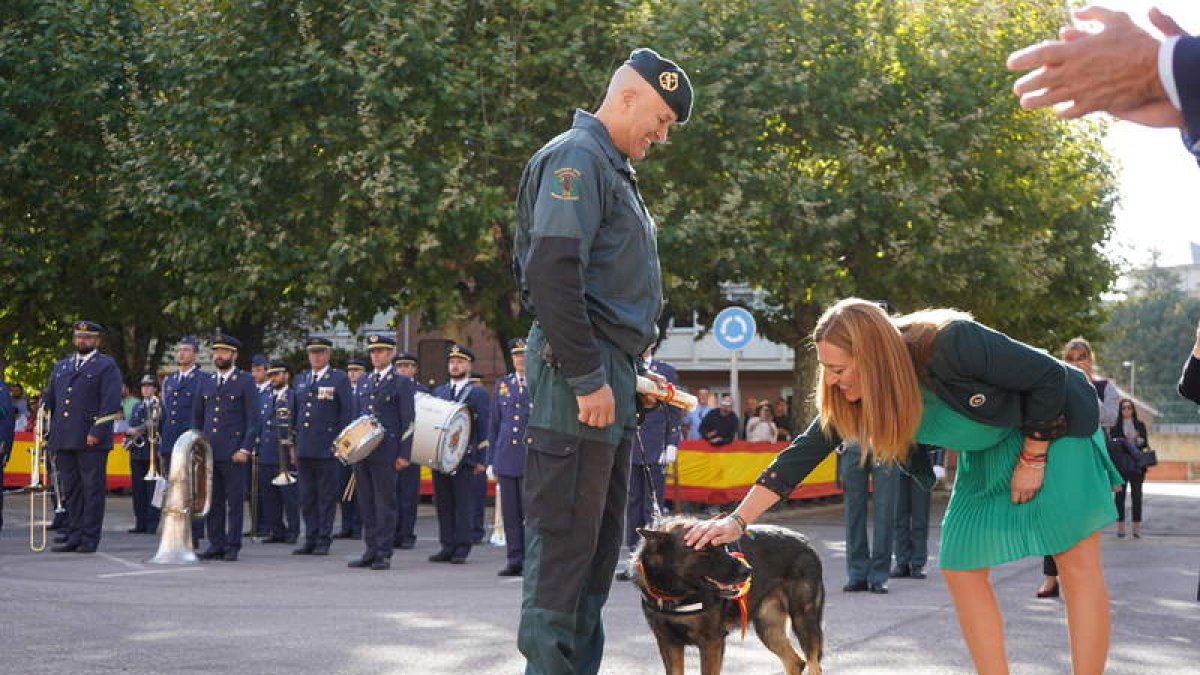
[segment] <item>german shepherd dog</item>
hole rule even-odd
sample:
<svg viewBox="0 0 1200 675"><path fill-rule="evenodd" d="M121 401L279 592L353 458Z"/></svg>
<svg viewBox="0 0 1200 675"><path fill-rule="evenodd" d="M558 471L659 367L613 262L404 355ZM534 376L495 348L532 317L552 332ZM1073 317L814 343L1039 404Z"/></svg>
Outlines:
<svg viewBox="0 0 1200 675"><path fill-rule="evenodd" d="M786 675L801 675L807 662L811 674L819 675L823 644L822 620L825 600L821 561L804 536L782 527L754 524L748 529L751 534L730 545L695 550L682 541L687 530L697 518L671 517L657 521L649 528L637 530L642 538L630 561L630 577L642 593L643 613L656 639L667 675L684 675L684 646L693 644L700 649L702 675L720 675L727 635L732 628L744 629L747 619L764 645L782 661ZM789 640L788 621L807 658L802 658Z"/></svg>

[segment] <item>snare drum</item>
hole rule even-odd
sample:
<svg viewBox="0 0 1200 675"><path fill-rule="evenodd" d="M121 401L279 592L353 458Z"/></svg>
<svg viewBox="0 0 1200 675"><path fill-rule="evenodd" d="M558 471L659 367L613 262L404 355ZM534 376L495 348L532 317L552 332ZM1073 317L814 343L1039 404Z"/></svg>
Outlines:
<svg viewBox="0 0 1200 675"><path fill-rule="evenodd" d="M364 415L351 422L336 438L334 442L334 456L344 464L348 465L361 461L371 454L381 443L384 437L385 431L380 422L372 415Z"/></svg>
<svg viewBox="0 0 1200 675"><path fill-rule="evenodd" d="M471 416L468 407L464 404L444 400L422 392L417 392L414 399L415 409L414 433L412 442L411 461L445 473L451 473L455 471L465 455L470 442L471 432Z"/></svg>

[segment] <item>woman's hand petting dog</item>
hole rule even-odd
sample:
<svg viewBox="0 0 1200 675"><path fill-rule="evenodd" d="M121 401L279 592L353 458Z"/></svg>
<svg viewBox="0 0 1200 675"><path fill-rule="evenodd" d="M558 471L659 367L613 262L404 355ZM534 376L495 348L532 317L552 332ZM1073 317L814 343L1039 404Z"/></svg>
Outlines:
<svg viewBox="0 0 1200 675"><path fill-rule="evenodd" d="M697 522L689 528L684 538L685 544L699 550L711 545L717 546L737 541L742 535L741 526L731 517L727 516L717 519L712 519Z"/></svg>

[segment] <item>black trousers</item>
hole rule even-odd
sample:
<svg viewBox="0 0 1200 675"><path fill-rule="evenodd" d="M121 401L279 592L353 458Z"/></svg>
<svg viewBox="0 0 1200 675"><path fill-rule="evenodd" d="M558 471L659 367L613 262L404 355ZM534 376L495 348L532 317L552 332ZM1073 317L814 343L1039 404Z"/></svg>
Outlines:
<svg viewBox="0 0 1200 675"><path fill-rule="evenodd" d="M159 523L161 511L150 504L157 481L143 480L150 467L150 460L133 459L131 456L130 461L132 498L136 529L152 533L156 531Z"/></svg>
<svg viewBox="0 0 1200 675"><path fill-rule="evenodd" d="M357 500L340 501L342 495L345 491L351 477L354 473L354 467L349 465L343 465L338 468L339 476L339 497L341 517L340 528L340 533L349 534L359 532L361 528Z"/></svg>
<svg viewBox="0 0 1200 675"><path fill-rule="evenodd" d="M328 547L331 543L333 523L338 502L343 494L339 489L339 468L343 465L337 460L332 458L324 459L315 459L299 458L299 468L298 485L300 489L300 507L305 524L305 544Z"/></svg>
<svg viewBox="0 0 1200 675"><path fill-rule="evenodd" d="M397 503L397 520L394 535L394 545L416 542L415 526L420 497L421 465L411 464L397 473L396 487Z"/></svg>
<svg viewBox="0 0 1200 675"><path fill-rule="evenodd" d="M356 485L357 514L361 522L363 538L366 547L364 555L374 559L389 559L392 555L397 516L396 471L392 463L368 463L364 461L353 466Z"/></svg>
<svg viewBox="0 0 1200 675"><path fill-rule="evenodd" d="M1137 480L1128 480L1115 494L1115 503L1118 514L1118 522L1123 523L1125 519L1125 509L1126 495L1127 491L1131 493L1132 509L1132 522L1137 523L1142 523L1142 517L1143 487L1144 478Z"/></svg>
<svg viewBox="0 0 1200 675"><path fill-rule="evenodd" d="M476 487L475 476L472 468L464 467L454 474L448 474L438 471L433 471L434 500L438 517L439 539L442 551L449 552L456 557L465 557L469 554L474 537L472 523Z"/></svg>
<svg viewBox="0 0 1200 675"><path fill-rule="evenodd" d="M59 449L56 453L56 461L65 496L67 544L95 546L100 542L105 508L106 484L106 468L109 450L83 449Z"/></svg>
<svg viewBox="0 0 1200 675"><path fill-rule="evenodd" d="M207 537L209 541L209 550L223 552L240 550L244 524L246 489L245 479L246 475L244 466L230 461L213 461L212 504L206 520Z"/></svg>
<svg viewBox="0 0 1200 675"><path fill-rule="evenodd" d="M524 563L524 532L523 477L516 477L499 475L497 479L500 492L500 505L506 543L507 561L509 565L522 567Z"/></svg>
<svg viewBox="0 0 1200 675"><path fill-rule="evenodd" d="M487 534L485 520L488 480L486 473L474 474L474 486L472 520L472 528L473 540L482 542Z"/></svg>

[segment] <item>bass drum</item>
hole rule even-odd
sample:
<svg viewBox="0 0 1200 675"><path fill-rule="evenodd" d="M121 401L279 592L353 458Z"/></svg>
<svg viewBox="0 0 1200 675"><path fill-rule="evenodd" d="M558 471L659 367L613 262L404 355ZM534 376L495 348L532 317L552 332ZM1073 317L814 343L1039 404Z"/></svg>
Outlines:
<svg viewBox="0 0 1200 675"><path fill-rule="evenodd" d="M468 407L464 404L444 400L422 392L417 392L414 399L415 409L414 433L412 442L411 461L444 473L453 473L458 467L465 455L470 442L471 432L471 416Z"/></svg>

